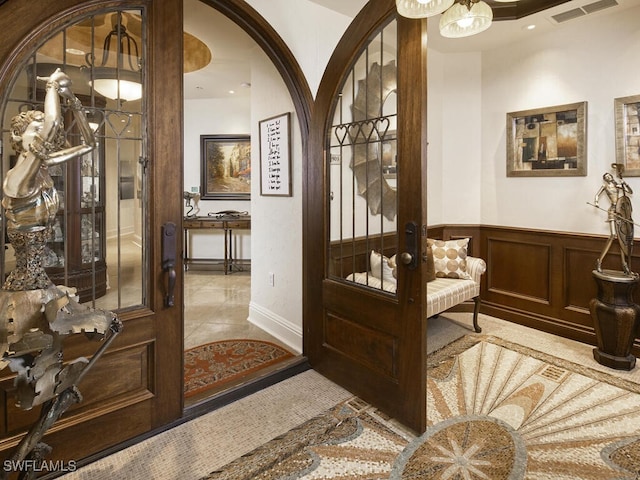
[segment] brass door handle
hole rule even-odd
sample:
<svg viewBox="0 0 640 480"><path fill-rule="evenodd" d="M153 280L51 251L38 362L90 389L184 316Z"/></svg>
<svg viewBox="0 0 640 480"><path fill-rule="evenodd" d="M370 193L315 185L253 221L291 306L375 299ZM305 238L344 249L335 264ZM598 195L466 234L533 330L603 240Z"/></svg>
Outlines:
<svg viewBox="0 0 640 480"><path fill-rule="evenodd" d="M405 265L409 265L413 262L413 258L414 258L412 254L408 252L402 252L399 256L401 263Z"/></svg>

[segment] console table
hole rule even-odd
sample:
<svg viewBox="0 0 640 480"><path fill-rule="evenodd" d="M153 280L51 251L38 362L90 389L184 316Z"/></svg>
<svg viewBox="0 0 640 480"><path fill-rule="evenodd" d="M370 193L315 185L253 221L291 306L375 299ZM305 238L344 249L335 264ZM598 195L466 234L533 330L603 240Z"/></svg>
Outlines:
<svg viewBox="0 0 640 480"><path fill-rule="evenodd" d="M233 257L233 243L232 241L233 231L238 229L247 230L251 230L251 219L250 215L235 215L221 215L202 217L186 217L183 219L184 239L184 268L188 270L188 264L199 259L190 258L188 251L189 240L188 236L190 230L215 229L224 231L224 271L225 275L232 272L232 269L236 262Z"/></svg>

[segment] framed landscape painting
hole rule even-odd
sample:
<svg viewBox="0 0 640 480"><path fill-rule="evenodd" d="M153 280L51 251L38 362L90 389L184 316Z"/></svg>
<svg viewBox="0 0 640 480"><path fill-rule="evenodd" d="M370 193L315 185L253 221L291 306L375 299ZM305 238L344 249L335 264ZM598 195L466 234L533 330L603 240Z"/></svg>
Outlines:
<svg viewBox="0 0 640 480"><path fill-rule="evenodd" d="M249 135L201 135L201 199L207 200L216 199L226 199L249 200L251 191L251 144Z"/></svg>
<svg viewBox="0 0 640 480"><path fill-rule="evenodd" d="M528 176L587 176L586 147L586 122L587 102L576 103L509 113L507 115L507 177Z"/></svg>

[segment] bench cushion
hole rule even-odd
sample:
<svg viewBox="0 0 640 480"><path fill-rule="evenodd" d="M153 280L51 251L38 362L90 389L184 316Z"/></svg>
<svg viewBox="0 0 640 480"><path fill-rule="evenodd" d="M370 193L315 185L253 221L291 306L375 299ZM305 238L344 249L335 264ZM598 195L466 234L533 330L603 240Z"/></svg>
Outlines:
<svg viewBox="0 0 640 480"><path fill-rule="evenodd" d="M442 278L439 278L427 284L427 318L444 311L456 305L480 295L480 284L470 280Z"/></svg>

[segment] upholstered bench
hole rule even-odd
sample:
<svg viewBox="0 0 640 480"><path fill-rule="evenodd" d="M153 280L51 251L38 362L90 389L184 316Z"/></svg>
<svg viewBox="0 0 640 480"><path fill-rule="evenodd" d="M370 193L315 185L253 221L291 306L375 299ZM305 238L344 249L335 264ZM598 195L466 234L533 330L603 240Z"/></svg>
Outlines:
<svg viewBox="0 0 640 480"><path fill-rule="evenodd" d="M459 304L469 300L474 300L473 324L475 331L479 333L481 329L478 323L478 316L480 304L480 288L481 276L486 270L486 264L483 259L467 256L466 259L466 271L471 278L469 279L453 278L442 278L438 277L427 283L427 318L433 317Z"/></svg>
<svg viewBox="0 0 640 480"><path fill-rule="evenodd" d="M466 247L469 239L445 242L437 241L431 241L434 245L442 243L445 248L445 252L436 250L435 255L442 257L442 261L431 262L433 258L432 247L428 248L427 255L431 255L427 262L427 281L426 315L427 319L435 316L457 305L470 300L474 301L473 325L476 332L481 332L478 322L478 316L480 304L480 288L481 276L486 270L486 264L484 260L466 255ZM395 264L395 256L388 258L372 250L369 261L370 271L352 273L347 276L346 280L392 293L396 293ZM452 259L452 248L457 247L459 243L461 257ZM453 272L447 268L454 268Z"/></svg>

